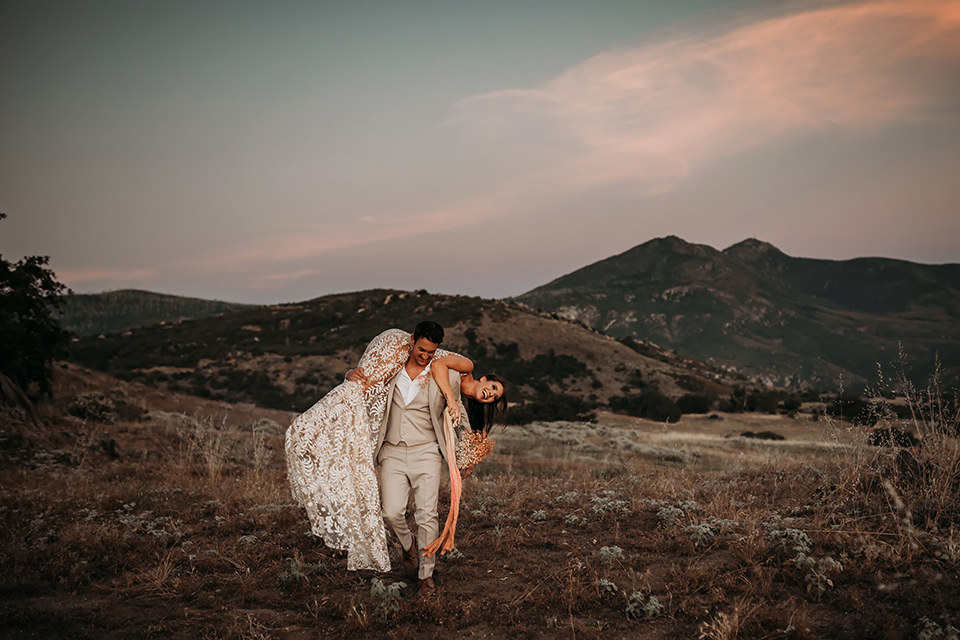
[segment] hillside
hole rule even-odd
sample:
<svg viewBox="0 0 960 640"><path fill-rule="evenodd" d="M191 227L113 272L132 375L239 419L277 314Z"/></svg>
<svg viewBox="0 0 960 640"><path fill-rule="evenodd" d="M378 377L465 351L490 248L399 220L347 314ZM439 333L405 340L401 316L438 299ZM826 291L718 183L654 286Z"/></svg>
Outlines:
<svg viewBox="0 0 960 640"><path fill-rule="evenodd" d="M169 295L139 290L120 290L95 294L71 294L64 297L61 322L64 328L80 336L95 335L118 332L137 327L208 317L250 308L250 305Z"/></svg>
<svg viewBox="0 0 960 640"><path fill-rule="evenodd" d="M455 550L438 557L436 596L426 601L416 598L416 577L402 569L400 544L389 538L392 572L348 571L345 556L311 535L306 512L291 499L282 435L293 414L170 393L61 362L55 369L55 401L43 405L40 425L0 404L0 573L0 638L221 639L415 638L422 640L543 638L620 639L858 640L955 637L960 586L960 493L956 492L958 453L955 438L932 432L922 448L882 451L868 445L865 431L846 423L743 414L689 417L672 426L600 413L596 422L537 422L496 432L495 449L463 483ZM741 437L746 430L782 433L782 441ZM444 479L439 506L441 519L449 513L450 488ZM114 410L90 412L107 398Z"/></svg>
<svg viewBox="0 0 960 640"><path fill-rule="evenodd" d="M579 324L533 312L517 304L466 297L385 290L374 290L326 296L302 303L253 308L211 318L141 328L102 337L87 337L72 343L71 360L125 379L215 399L252 402L274 409L302 411L342 380L345 371L355 365L368 341L387 328L399 327L411 330L420 319L435 319L447 329L444 347L473 357L479 372L497 371L513 385L513 400L524 398L534 403L541 418L588 414L594 406L608 402L612 397L643 389L675 398L692 391L717 397L731 394L731 379L706 366L648 343L621 342Z"/></svg>
<svg viewBox="0 0 960 640"><path fill-rule="evenodd" d="M960 370L960 265L925 265L880 258L833 261L790 257L771 245L750 239L720 251L671 236L650 241L623 253L585 267L515 298L518 302L578 321L617 337L652 341L685 355L780 384L834 388L840 376L847 383L875 382L878 362L885 366L897 360L901 343L918 381L933 372L935 354L939 354L948 378L955 379Z"/></svg>

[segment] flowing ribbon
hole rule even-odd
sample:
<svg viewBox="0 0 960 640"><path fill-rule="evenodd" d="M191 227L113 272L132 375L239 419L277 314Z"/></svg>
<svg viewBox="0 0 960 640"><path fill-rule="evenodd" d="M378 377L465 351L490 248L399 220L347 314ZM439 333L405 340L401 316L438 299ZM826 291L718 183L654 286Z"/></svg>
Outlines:
<svg viewBox="0 0 960 640"><path fill-rule="evenodd" d="M423 551L424 556L431 557L440 549L441 556L455 547L454 538L459 509L459 504L462 491L462 480L456 464L455 436L451 419L449 412L444 411L444 430L447 454L446 455L450 476L451 491L450 510L443 530L437 540L429 544Z"/></svg>

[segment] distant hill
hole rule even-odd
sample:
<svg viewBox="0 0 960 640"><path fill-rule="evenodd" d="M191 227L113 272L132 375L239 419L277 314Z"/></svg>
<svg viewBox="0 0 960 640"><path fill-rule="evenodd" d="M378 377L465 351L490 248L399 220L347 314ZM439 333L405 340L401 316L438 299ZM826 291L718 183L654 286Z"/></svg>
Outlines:
<svg viewBox="0 0 960 640"><path fill-rule="evenodd" d="M105 334L124 331L132 328L206 317L254 308L250 305L169 295L138 290L120 290L95 294L72 294L65 296L61 322L65 328L80 336Z"/></svg>
<svg viewBox="0 0 960 640"><path fill-rule="evenodd" d="M751 238L721 251L672 236L649 241L623 253L585 267L515 298L518 302L578 321L614 336L646 340L668 347L686 356L786 385L810 384L822 388L834 388L841 375L846 383L876 382L878 363L885 366L896 360L901 343L919 379L933 371L936 352L946 367L944 374L955 379L960 370L960 264L924 265L878 257L838 261L790 257L769 244Z"/></svg>
<svg viewBox="0 0 960 640"><path fill-rule="evenodd" d="M626 396L646 390L674 399L693 392L717 398L730 395L735 380L716 370L653 345L629 340L623 343L580 324L534 312L515 303L475 298L389 290L371 290L323 297L301 303L250 308L219 316L146 327L99 337L86 336L71 345L71 360L125 379L215 399L253 402L269 408L303 411L343 379L344 371L355 365L369 341L387 328L398 327L410 331L422 319L435 319L447 329L443 346L475 359L478 373L495 371L507 377L513 399L527 398L541 419L583 416L615 396Z"/></svg>

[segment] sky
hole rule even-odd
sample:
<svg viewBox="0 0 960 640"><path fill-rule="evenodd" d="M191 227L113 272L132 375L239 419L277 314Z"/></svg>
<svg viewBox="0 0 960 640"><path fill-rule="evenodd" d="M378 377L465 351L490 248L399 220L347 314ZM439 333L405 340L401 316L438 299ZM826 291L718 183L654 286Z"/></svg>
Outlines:
<svg viewBox="0 0 960 640"><path fill-rule="evenodd" d="M0 254L10 259L46 254L59 279L79 293L131 288L239 302L280 303L378 287L502 298L513 296L657 237L672 235L720 249L756 237L793 256L832 259L878 256L928 263L960 263L960 0L809 2L742 0L553 0L278 2L163 0L136 2L13 0L0 4L0 194Z"/></svg>

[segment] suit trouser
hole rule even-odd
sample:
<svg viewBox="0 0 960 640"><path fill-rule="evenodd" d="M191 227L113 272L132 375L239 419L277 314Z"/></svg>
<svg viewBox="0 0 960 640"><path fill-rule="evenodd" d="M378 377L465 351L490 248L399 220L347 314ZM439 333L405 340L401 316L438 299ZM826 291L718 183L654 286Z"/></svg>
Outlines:
<svg viewBox="0 0 960 640"><path fill-rule="evenodd" d="M404 549L409 549L414 541L405 517L410 487L414 489L415 521L417 525L417 549L421 551L439 536L438 501L442 463L442 459L436 442L412 446L390 444L385 442L382 446L379 455L381 500L383 516L387 524L398 537ZM433 575L436 557L427 557L419 555L419 578L424 579Z"/></svg>

